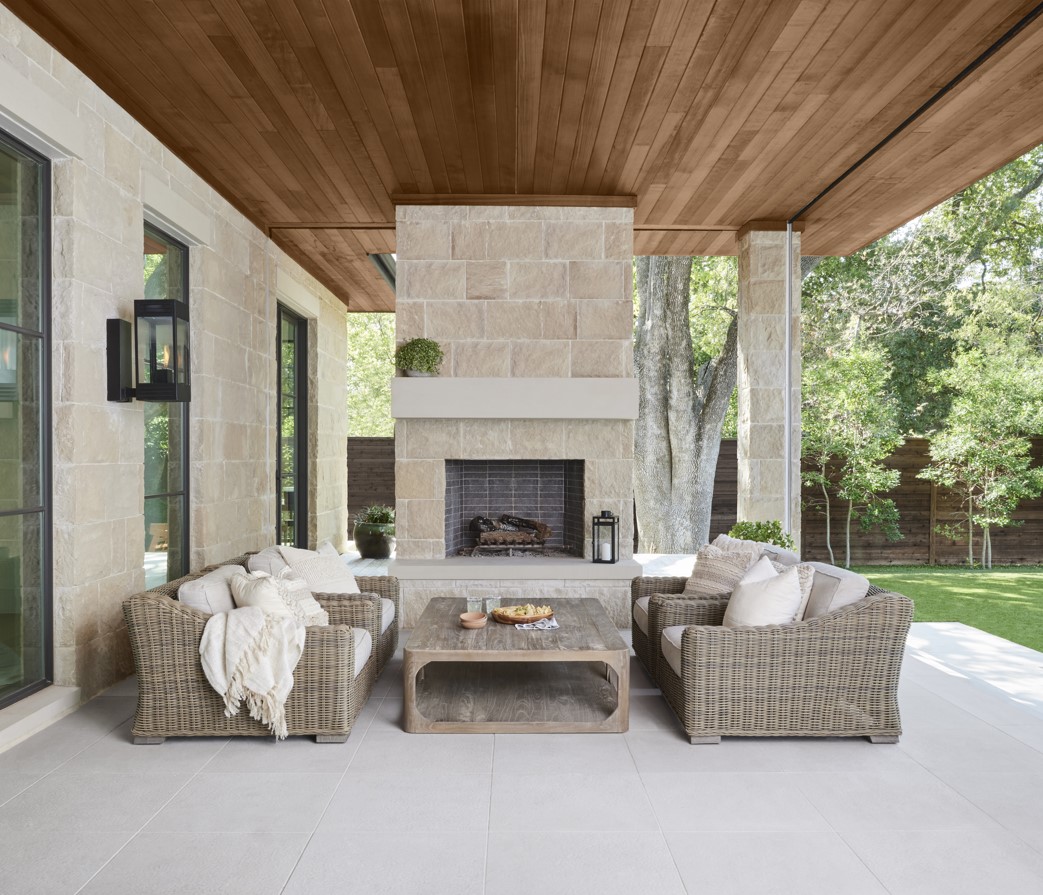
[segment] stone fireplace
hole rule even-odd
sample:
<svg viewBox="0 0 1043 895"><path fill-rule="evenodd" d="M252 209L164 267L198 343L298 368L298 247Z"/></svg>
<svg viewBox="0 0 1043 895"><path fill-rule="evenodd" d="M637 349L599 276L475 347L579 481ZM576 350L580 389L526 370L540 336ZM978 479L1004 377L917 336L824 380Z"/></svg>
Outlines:
<svg viewBox="0 0 1043 895"><path fill-rule="evenodd" d="M513 600L550 602L576 596L598 597L619 626L628 624L630 580L641 572L632 558L633 422L637 415L637 388L632 361L632 209L625 207L398 206L396 336L399 343L421 335L439 341L446 355L439 378L396 378L392 383L392 413L396 420L397 554L391 568L402 584L405 627L415 622L428 600L436 596L497 595ZM467 527L474 515L499 517L503 512L536 519L546 512L563 556L458 556L459 549L469 545ZM619 564L591 563L589 520L605 509L621 517ZM499 495L479 482L504 484Z"/></svg>

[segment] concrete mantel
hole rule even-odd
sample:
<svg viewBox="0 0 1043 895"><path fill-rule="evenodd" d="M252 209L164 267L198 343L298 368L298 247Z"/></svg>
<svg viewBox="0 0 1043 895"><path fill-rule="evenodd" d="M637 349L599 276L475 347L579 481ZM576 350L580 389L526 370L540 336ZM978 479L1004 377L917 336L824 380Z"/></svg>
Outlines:
<svg viewBox="0 0 1043 895"><path fill-rule="evenodd" d="M396 559L391 562L389 573L400 579L409 580L485 580L500 579L513 581L538 580L630 581L642 574L640 563L631 559L621 560L616 563L595 563L579 558L557 557L449 557L444 559L420 560Z"/></svg>
<svg viewBox="0 0 1043 895"><path fill-rule="evenodd" d="M397 419L571 419L634 420L638 414L638 386L636 378L513 378L401 377L391 381L391 415Z"/></svg>

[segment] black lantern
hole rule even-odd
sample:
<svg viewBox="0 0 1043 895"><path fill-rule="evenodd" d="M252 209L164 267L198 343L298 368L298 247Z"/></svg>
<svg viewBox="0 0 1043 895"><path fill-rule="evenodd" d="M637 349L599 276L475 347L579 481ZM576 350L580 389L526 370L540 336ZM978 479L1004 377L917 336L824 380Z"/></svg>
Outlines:
<svg viewBox="0 0 1043 895"><path fill-rule="evenodd" d="M592 562L613 563L618 562L619 522L619 517L604 509L599 516L592 517Z"/></svg>
<svg viewBox="0 0 1043 895"><path fill-rule="evenodd" d="M135 397L141 401L172 402L188 402L190 398L190 376L189 310L186 303L172 299L146 299L135 301L135 351L137 383Z"/></svg>

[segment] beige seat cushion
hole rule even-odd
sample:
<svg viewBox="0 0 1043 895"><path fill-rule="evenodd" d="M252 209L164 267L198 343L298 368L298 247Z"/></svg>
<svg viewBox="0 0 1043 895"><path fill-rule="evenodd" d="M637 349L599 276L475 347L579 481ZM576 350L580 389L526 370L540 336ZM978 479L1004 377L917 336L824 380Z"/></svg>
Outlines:
<svg viewBox="0 0 1043 895"><path fill-rule="evenodd" d="M661 641L661 648L664 659L680 678L681 674L682 638L685 625L668 627L663 630Z"/></svg>
<svg viewBox="0 0 1043 895"><path fill-rule="evenodd" d="M381 634L387 631L394 620L395 616L395 605L392 599L385 598L381 598Z"/></svg>
<svg viewBox="0 0 1043 895"><path fill-rule="evenodd" d="M706 545L699 548L692 574L685 587L683 594L708 597L725 596L731 593L747 571L759 557L759 550L750 550L731 552L726 552L713 545Z"/></svg>
<svg viewBox="0 0 1043 895"><path fill-rule="evenodd" d="M638 627L644 634L648 635L649 623L648 612L650 596L645 596L636 599L633 609L633 618Z"/></svg>
<svg viewBox="0 0 1043 895"><path fill-rule="evenodd" d="M183 604L210 614L229 612L236 608L233 598L230 583L233 577L244 572L241 565L226 565L218 568L202 576L181 584L178 590L178 600Z"/></svg>
<svg viewBox="0 0 1043 895"><path fill-rule="evenodd" d="M353 627L352 631L354 643L354 652L355 656L354 673L356 677L361 673L366 663L372 654L373 646L372 636L369 631L361 627Z"/></svg>
<svg viewBox="0 0 1043 895"><path fill-rule="evenodd" d="M814 569L814 574L809 601L802 617L806 620L825 615L842 607L859 601L865 597L870 586L869 580L856 572L823 563L813 562L808 564Z"/></svg>

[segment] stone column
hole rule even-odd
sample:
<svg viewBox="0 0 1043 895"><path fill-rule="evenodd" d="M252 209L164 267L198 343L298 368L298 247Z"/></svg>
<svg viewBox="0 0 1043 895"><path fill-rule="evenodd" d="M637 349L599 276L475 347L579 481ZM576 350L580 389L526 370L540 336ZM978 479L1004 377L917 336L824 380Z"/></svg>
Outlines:
<svg viewBox="0 0 1043 895"><path fill-rule="evenodd" d="M800 310L800 234L793 233L792 280L792 355L789 359L792 376L792 461L787 471L785 460L785 375L787 360L785 332L785 264L786 239L785 224L755 222L739 231L738 278L738 519L751 521L784 520L786 475L790 478L791 535L800 546L800 403L801 399Z"/></svg>

